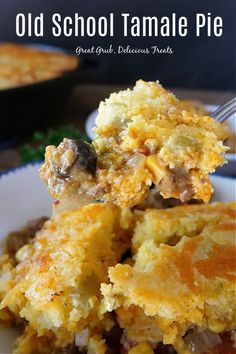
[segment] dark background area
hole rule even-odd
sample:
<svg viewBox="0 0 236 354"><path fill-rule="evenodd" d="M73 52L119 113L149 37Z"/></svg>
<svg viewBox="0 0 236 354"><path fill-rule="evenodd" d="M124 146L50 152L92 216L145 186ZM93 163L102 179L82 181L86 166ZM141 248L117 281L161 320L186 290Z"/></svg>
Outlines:
<svg viewBox="0 0 236 354"><path fill-rule="evenodd" d="M150 80L159 79L163 85L175 87L198 88L231 90L236 88L236 41L235 0L220 1L212 0L131 0L121 0L117 1L105 0L101 1L91 0L69 0L65 1L59 0L52 0L48 1L42 0L1 0L0 5L0 41L32 42L52 44L74 50L78 46L88 47L92 46L129 45L140 48L155 45L161 48L169 46L173 48L175 54L144 55L138 54L104 55L107 65L107 70L102 81L109 83L124 84L132 82L139 78ZM120 14L125 12L135 16L170 16L172 12L176 12L178 16L187 16L189 23L188 37L163 38L159 37L153 38L132 37L124 38L122 31L122 19ZM92 37L72 38L62 37L54 38L51 33L51 15L56 12L60 13L62 16L71 15L76 12L83 16L106 16L112 11L115 16L115 36L111 38ZM18 12L26 13L31 12L36 16L43 12L46 20L45 25L44 38L18 38L15 33L15 17ZM212 16L222 16L224 25L223 37L196 37L194 31L194 20L196 12L206 13L211 12Z"/></svg>

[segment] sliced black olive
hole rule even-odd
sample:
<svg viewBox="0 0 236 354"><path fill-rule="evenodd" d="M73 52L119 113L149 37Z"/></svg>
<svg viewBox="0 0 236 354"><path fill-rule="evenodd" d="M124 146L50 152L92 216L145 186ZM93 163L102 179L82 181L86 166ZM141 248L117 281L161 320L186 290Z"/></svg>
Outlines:
<svg viewBox="0 0 236 354"><path fill-rule="evenodd" d="M97 158L96 152L92 144L90 144L87 142L80 140L72 140L73 144L75 144L76 148L77 156L73 164L73 168L75 166L79 168L81 168L87 171L92 174L94 174L96 170Z"/></svg>
<svg viewBox="0 0 236 354"><path fill-rule="evenodd" d="M62 156L67 150L71 149L74 153L74 157L67 166L63 166L62 161L52 161L54 171L57 176L63 179L69 178L73 175L72 170L77 169L81 169L90 173L90 174L94 174L96 170L97 156L94 147L90 144L84 141L80 140L69 139L65 138L58 148L60 152L60 148Z"/></svg>

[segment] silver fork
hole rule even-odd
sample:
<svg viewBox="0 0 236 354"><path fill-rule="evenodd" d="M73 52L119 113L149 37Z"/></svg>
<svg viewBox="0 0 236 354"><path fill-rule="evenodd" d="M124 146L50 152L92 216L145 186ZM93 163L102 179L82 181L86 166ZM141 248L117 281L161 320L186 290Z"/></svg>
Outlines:
<svg viewBox="0 0 236 354"><path fill-rule="evenodd" d="M227 120L230 116L236 112L236 98L233 98L225 104L221 106L215 111L211 114L212 117L219 122L222 123Z"/></svg>

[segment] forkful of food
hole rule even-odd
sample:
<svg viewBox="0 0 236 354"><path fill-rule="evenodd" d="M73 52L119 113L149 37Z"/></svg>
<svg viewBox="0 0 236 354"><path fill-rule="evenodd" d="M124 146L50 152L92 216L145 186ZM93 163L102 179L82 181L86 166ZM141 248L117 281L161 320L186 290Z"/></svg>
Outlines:
<svg viewBox="0 0 236 354"><path fill-rule="evenodd" d="M210 200L213 190L209 176L219 166L225 163L223 155L228 149L223 143L228 135L228 128L221 122L235 110L235 100L214 114L216 119L197 111L185 109L182 103L170 92L166 90L157 82L146 82L139 80L133 88L111 94L109 98L100 104L99 113L96 120L95 139L91 144L84 142L65 138L58 147L48 145L45 155L45 162L40 171L41 178L47 185L49 191L63 208L71 208L85 205L98 200L112 202L126 208L131 208L143 202L154 188L164 198L174 198L183 202L187 202L192 199L206 202ZM220 119L220 115L225 118Z"/></svg>

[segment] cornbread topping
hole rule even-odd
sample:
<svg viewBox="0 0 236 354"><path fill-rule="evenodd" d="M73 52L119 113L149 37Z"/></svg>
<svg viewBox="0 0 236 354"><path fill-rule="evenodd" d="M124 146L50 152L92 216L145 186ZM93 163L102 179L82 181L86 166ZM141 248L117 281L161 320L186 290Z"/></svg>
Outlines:
<svg viewBox="0 0 236 354"><path fill-rule="evenodd" d="M235 354L236 283L235 202L207 204L213 192L208 175L224 162L222 154L228 149L222 144L227 135L227 128L206 115L200 106L194 107L187 102L179 101L158 83L140 81L132 89L113 94L105 102L101 103L96 123L96 139L90 144L82 141L65 138L58 146L48 146L40 173L50 192L56 200L52 219L34 222L9 236L6 254L0 257L0 322L6 324L16 323L21 325L22 333L14 344L13 354L74 354L78 353L103 354Z"/></svg>
<svg viewBox="0 0 236 354"><path fill-rule="evenodd" d="M209 174L215 171L216 167L225 163L222 154L228 149L223 144L228 131L225 127L197 109L186 110L186 103L182 103L171 93L167 91L157 82L146 82L139 80L133 89L111 94L110 98L100 104L95 130L96 136L93 142L94 152L94 157L97 161L95 173L90 175L90 184L87 189L86 194L97 200L110 201L124 207L132 207L141 203L148 195L154 185L164 198L176 198L184 202L194 199L206 202L210 200L213 190L209 178ZM69 140L64 140L57 148L53 146L47 148L44 165L41 170L41 176L47 185L50 193L58 200L70 190L72 194L79 193L81 187L84 191L84 184L79 182L80 170L75 168L68 179L59 176L52 163L57 155L64 154ZM77 151L79 157L81 152ZM48 176L53 176L49 180Z"/></svg>
<svg viewBox="0 0 236 354"><path fill-rule="evenodd" d="M192 345L203 348L202 354L217 353L213 348L231 348L228 353L233 353L233 330L235 326L236 303L235 294L236 278L235 255L235 203L222 203L181 206L166 210L148 209L144 211L137 210L133 212L108 203L101 203L59 213L47 222L31 243L25 245L16 252L17 265L6 255L0 257L0 319L4 324L16 320L23 323L24 331L15 344L14 354L74 353L78 350L96 354L115 353L117 348L110 346L109 338L111 331L116 338L115 345L123 347L125 353L134 354L149 353L169 353L188 354L200 352L190 350ZM121 330L117 330L117 320ZM213 349L208 353L207 348ZM131 253L127 253L131 246Z"/></svg>

